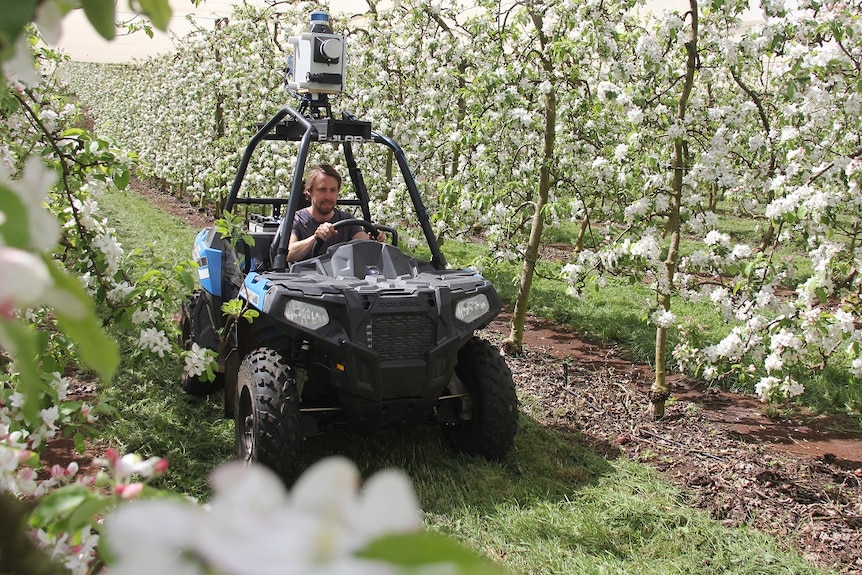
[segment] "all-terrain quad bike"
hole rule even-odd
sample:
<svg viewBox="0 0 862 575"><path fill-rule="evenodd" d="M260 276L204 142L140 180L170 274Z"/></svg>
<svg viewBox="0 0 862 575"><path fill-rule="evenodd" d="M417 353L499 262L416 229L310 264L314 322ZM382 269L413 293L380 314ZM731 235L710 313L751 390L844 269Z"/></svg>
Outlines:
<svg viewBox="0 0 862 575"><path fill-rule="evenodd" d="M325 96L316 94L297 110L287 105L261 126L246 148L224 208L231 214L245 208L246 231L255 242L230 241L211 227L198 233L193 252L201 287L183 306L180 320L185 348L195 343L218 352L219 372L215 381L183 376L182 387L192 394L209 394L223 384L226 412L235 418L238 458L267 465L289 482L296 474L301 442L307 437L341 429L361 433L426 424L439 425L456 450L491 458L501 458L512 448L519 412L511 373L497 349L473 334L499 314L501 301L491 282L470 269L448 269L403 150L392 140L348 114L334 118ZM310 259L288 265L286 257L294 214L304 205L303 176L311 144L337 145L342 151L354 197L339 197L338 204L361 212L361 217L335 225L359 225L375 235L382 229L390 241L354 240L322 251L317 243ZM376 144L396 159L418 223L431 254L428 262L407 255L399 248L396 228L372 222L369 193L352 148ZM239 192L256 146L264 139L298 143L292 186L288 198L257 197ZM226 322L221 305L238 297L260 313L252 322Z"/></svg>

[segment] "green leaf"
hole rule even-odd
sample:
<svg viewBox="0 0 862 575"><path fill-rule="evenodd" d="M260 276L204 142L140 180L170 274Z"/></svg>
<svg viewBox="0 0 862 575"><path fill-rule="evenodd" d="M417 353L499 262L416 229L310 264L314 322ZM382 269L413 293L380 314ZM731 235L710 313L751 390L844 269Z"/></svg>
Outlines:
<svg viewBox="0 0 862 575"><path fill-rule="evenodd" d="M35 528L45 528L63 519L88 499L96 494L81 484L72 484L58 489L47 494L40 498L38 503L30 518L30 525Z"/></svg>
<svg viewBox="0 0 862 575"><path fill-rule="evenodd" d="M6 246L27 249L30 243L28 211L23 201L13 190L0 184L0 206L5 217L0 225L0 238Z"/></svg>
<svg viewBox="0 0 862 575"><path fill-rule="evenodd" d="M19 321L2 319L0 316L0 346L6 349L15 360L15 365L19 374L19 378L17 390L24 396L24 402L22 410L25 420L28 424L35 424L39 417L41 390L41 383L37 359L38 351L38 335L30 326Z"/></svg>
<svg viewBox="0 0 862 575"><path fill-rule="evenodd" d="M119 364L119 356L117 344L103 332L97 318L92 302L77 279L73 278L60 269L54 261L45 258L56 286L66 298L70 299L70 306L64 309L65 306L54 306L58 324L61 330L74 341L82 361L97 372L102 379L110 380Z"/></svg>
<svg viewBox="0 0 862 575"><path fill-rule="evenodd" d="M34 17L37 4L37 0L17 0L11 2L7 1L3 3L2 14L0 17L0 61L11 58L13 46L25 27Z"/></svg>
<svg viewBox="0 0 862 575"><path fill-rule="evenodd" d="M245 303L242 299L234 298L222 304L221 309L223 314L229 317L238 317L242 314Z"/></svg>
<svg viewBox="0 0 862 575"><path fill-rule="evenodd" d="M85 527L96 524L100 515L114 505L113 499L92 493L92 496L85 500L73 510L71 512L66 520L61 522L58 526L63 528L59 531L69 533L81 530Z"/></svg>
<svg viewBox="0 0 862 575"><path fill-rule="evenodd" d="M184 270L177 270L177 274L181 282L186 290L191 291L194 289L196 281L195 276Z"/></svg>
<svg viewBox="0 0 862 575"><path fill-rule="evenodd" d="M82 7L89 21L100 35L107 40L113 40L115 36L116 21L114 0L81 0Z"/></svg>
<svg viewBox="0 0 862 575"><path fill-rule="evenodd" d="M815 290L815 294L816 294L821 303L826 303L828 300L828 296L829 298L827 291L822 287L817 287Z"/></svg>
<svg viewBox="0 0 862 575"><path fill-rule="evenodd" d="M457 565L458 569L453 572L466 575L502 575L506 572L471 550L444 536L425 532L385 536L374 541L358 554L359 556L405 567L412 567L444 563Z"/></svg>
<svg viewBox="0 0 862 575"><path fill-rule="evenodd" d="M128 186L130 182L131 174L130 170L125 166L117 166L113 172L113 180L118 189L123 190Z"/></svg>
<svg viewBox="0 0 862 575"><path fill-rule="evenodd" d="M3 86L2 94L0 94L0 111L9 116L15 113L20 107L20 102L12 93Z"/></svg>
<svg viewBox="0 0 862 575"><path fill-rule="evenodd" d="M76 137L85 136L89 138L90 134L85 130L81 128L70 128L63 131L62 134L63 137Z"/></svg>
<svg viewBox="0 0 862 575"><path fill-rule="evenodd" d="M42 465L40 455L36 452L30 452L27 457L27 459L20 463L25 466L36 468L40 467Z"/></svg>
<svg viewBox="0 0 862 575"><path fill-rule="evenodd" d="M155 27L163 31L166 31L170 21L172 13L168 0L139 0L139 8L142 13L149 18Z"/></svg>
<svg viewBox="0 0 862 575"><path fill-rule="evenodd" d="M86 449L86 445L85 438L82 433L76 432L73 437L73 441L75 446L76 451L79 453L83 453Z"/></svg>

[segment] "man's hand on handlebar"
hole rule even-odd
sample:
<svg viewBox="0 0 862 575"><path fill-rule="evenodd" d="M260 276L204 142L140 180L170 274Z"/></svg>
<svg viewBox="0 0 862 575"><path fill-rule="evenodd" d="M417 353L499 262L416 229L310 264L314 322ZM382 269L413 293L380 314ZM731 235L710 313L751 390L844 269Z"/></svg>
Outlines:
<svg viewBox="0 0 862 575"><path fill-rule="evenodd" d="M328 222L322 222L318 227L314 233L314 237L324 242L336 236L338 232L333 224Z"/></svg>
<svg viewBox="0 0 862 575"><path fill-rule="evenodd" d="M385 233L377 229L377 233L376 237L372 231L367 231L367 238L371 240L375 240L379 242L385 242L386 238Z"/></svg>

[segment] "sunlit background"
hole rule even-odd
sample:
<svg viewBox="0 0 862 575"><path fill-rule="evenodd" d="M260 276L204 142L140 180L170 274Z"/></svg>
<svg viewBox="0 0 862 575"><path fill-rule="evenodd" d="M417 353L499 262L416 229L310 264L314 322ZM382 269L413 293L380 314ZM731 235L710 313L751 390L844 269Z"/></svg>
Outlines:
<svg viewBox="0 0 862 575"><path fill-rule="evenodd" d="M206 0L196 9L190 0L170 0L173 14L168 33L155 30L152 40L142 32L125 36L118 36L113 42L108 42L99 37L85 17L82 10L77 10L66 17L63 23L63 33L59 46L75 60L99 62L125 62L145 58L173 50L173 38L183 36L193 29L189 16L199 27L213 27L217 19L231 16L232 6L242 3L237 0ZM332 16L346 17L367 11L367 4L361 0L331 0L327 3ZM655 11L670 9L685 11L689 6L688 0L651 0L648 5ZM135 14L128 7L126 0L120 0L117 9L117 19L121 21L133 18ZM759 10L750 10L743 20L752 22L759 19ZM249 5L266 6L266 0L245 0ZM381 2L378 7L384 8L387 3Z"/></svg>

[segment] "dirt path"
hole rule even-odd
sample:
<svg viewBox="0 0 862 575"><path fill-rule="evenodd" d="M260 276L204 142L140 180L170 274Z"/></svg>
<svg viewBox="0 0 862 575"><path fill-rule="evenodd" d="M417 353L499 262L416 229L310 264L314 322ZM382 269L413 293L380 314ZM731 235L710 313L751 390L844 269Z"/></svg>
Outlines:
<svg viewBox="0 0 862 575"><path fill-rule="evenodd" d="M546 425L577 430L589 448L609 458L623 456L649 464L685 490L690 505L707 510L713 518L733 527L746 524L784 539L819 566L854 575L862 574L862 435L848 431L850 423L839 417L795 417L791 419L770 419L763 414L765 406L754 397L700 387L680 375L672 377L672 397L664 420L656 423L644 417L648 391L654 375L649 367L626 361L618 349L585 340L548 321L530 318L526 329L524 355L507 358L521 392L539 399L542 413L530 414ZM499 340L508 335L509 314L504 313L486 329L486 337Z"/></svg>

